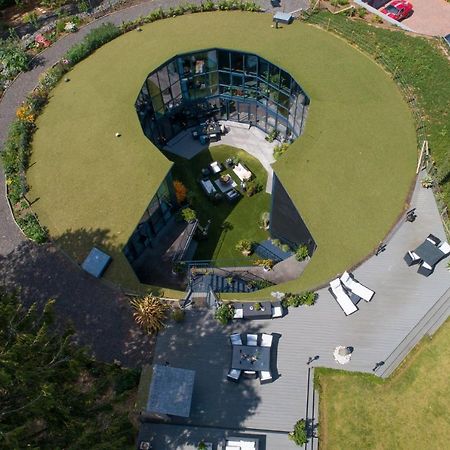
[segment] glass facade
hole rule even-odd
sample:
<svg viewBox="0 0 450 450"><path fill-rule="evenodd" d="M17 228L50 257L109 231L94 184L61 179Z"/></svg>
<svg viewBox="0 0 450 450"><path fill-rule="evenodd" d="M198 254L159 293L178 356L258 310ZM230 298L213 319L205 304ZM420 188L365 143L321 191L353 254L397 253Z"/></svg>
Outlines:
<svg viewBox="0 0 450 450"><path fill-rule="evenodd" d="M210 49L176 56L148 76L142 88L135 105L145 134L158 146L162 146L182 130L195 126L209 118L251 123L267 133L277 131L281 139L292 140L300 136L302 131L309 99L298 83L284 70L257 55L222 49Z"/></svg>
<svg viewBox="0 0 450 450"><path fill-rule="evenodd" d="M143 215L140 221L124 249L124 253L130 262L135 261L148 247L152 247L152 241L168 222L176 210L176 203L173 192L173 182L170 172L160 186L157 192L150 202Z"/></svg>

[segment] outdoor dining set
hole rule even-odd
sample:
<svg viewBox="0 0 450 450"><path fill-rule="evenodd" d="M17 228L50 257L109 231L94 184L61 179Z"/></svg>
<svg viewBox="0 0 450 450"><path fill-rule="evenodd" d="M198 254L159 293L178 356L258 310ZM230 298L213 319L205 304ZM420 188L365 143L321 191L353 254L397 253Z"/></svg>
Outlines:
<svg viewBox="0 0 450 450"><path fill-rule="evenodd" d="M202 178L199 182L205 194L212 198L218 195L222 197L223 195L228 201L233 202L239 199L241 195L238 184L231 175L231 170L240 181L242 189L242 183L251 179L253 175L251 171L249 170L241 163L234 164L230 163L224 165L217 161L213 161L209 166L202 169ZM228 174L226 168L230 169Z"/></svg>
<svg viewBox="0 0 450 450"><path fill-rule="evenodd" d="M213 119L208 119L206 122L202 123L192 131L192 135L193 139L198 139L202 145L206 144L210 141L220 140L221 136L226 133L226 129L224 125Z"/></svg>
<svg viewBox="0 0 450 450"><path fill-rule="evenodd" d="M230 335L230 340L232 348L232 353L231 368L228 373L227 378L229 381L238 382L241 376L245 378L255 379L259 377L260 383L263 384L271 383L273 380L273 375L271 369L271 353L273 341L273 334L261 333L263 334L234 334Z"/></svg>
<svg viewBox="0 0 450 450"><path fill-rule="evenodd" d="M423 243L418 246L415 250L409 251L405 254L404 259L408 266L419 264L418 273L427 277L432 274L436 266L441 260L450 255L450 245L447 241L442 241L431 233Z"/></svg>

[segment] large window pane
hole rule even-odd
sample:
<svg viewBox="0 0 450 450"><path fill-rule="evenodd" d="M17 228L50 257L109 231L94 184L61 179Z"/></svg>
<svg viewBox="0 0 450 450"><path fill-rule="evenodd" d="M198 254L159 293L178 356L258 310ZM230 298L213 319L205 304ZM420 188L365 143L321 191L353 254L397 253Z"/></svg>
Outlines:
<svg viewBox="0 0 450 450"><path fill-rule="evenodd" d="M218 53L218 68L221 69L230 69L230 56L228 51L219 50Z"/></svg>
<svg viewBox="0 0 450 450"><path fill-rule="evenodd" d="M246 55L245 58L245 72L249 74L257 74L258 63L258 59L257 56L253 55Z"/></svg>
<svg viewBox="0 0 450 450"><path fill-rule="evenodd" d="M242 71L243 69L243 54L234 52L232 53L231 54L231 69L234 71Z"/></svg>
<svg viewBox="0 0 450 450"><path fill-rule="evenodd" d="M260 59L259 64L259 74L262 79L268 81L269 77L269 64L267 61Z"/></svg>

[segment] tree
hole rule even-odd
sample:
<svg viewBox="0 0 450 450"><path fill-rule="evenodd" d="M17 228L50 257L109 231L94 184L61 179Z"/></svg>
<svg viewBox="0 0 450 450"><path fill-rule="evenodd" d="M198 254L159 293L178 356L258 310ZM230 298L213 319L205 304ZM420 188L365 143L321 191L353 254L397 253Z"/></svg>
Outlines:
<svg viewBox="0 0 450 450"><path fill-rule="evenodd" d="M187 194L187 189L181 181L175 180L173 183L174 188L177 201L180 205L182 203L186 200Z"/></svg>
<svg viewBox="0 0 450 450"><path fill-rule="evenodd" d="M167 317L167 312L170 306L159 298L148 294L148 296L141 298L131 300L131 304L134 309L134 313L133 313L136 323L149 333L157 332L164 328L164 323Z"/></svg>
<svg viewBox="0 0 450 450"><path fill-rule="evenodd" d="M42 449L77 448L101 449L108 443L108 448L121 449L129 448L133 443L133 428L125 413L116 413L113 408L115 397L110 394L118 380L129 374L128 370L94 361L87 355L86 351L75 344L73 338L73 330L69 329L57 334L55 328L54 301L48 301L41 312L34 303L30 308L24 308L16 294L0 290L0 448L37 448Z"/></svg>

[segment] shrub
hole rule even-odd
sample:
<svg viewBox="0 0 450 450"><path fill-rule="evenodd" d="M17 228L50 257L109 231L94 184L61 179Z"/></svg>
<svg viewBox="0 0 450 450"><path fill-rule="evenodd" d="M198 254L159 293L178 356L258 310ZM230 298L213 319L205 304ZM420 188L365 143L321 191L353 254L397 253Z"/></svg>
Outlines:
<svg viewBox="0 0 450 450"><path fill-rule="evenodd" d="M306 444L308 440L307 436L306 427L306 423L304 419L300 419L295 425L293 431L289 433L289 437L293 442L299 446L302 446Z"/></svg>
<svg viewBox="0 0 450 450"><path fill-rule="evenodd" d="M105 23L89 32L80 43L74 45L66 54L66 58L73 64L77 63L88 56L95 50L106 43L112 40L121 34L121 30L115 25L111 23Z"/></svg>
<svg viewBox="0 0 450 450"><path fill-rule="evenodd" d="M273 155L276 160L280 158L287 150L289 146L289 144L285 142L286 143L282 143L275 146L273 150Z"/></svg>
<svg viewBox="0 0 450 450"><path fill-rule="evenodd" d="M234 315L234 307L230 304L222 304L217 308L214 316L217 321L224 326L227 325Z"/></svg>
<svg viewBox="0 0 450 450"><path fill-rule="evenodd" d="M239 240L235 247L237 249L235 250L242 252L243 254L247 256L251 254L252 249L253 245L251 241L247 240Z"/></svg>
<svg viewBox="0 0 450 450"><path fill-rule="evenodd" d="M309 253L308 248L306 245L300 245L297 250L296 249L295 256L297 261L302 261L308 258L309 257Z"/></svg>
<svg viewBox="0 0 450 450"><path fill-rule="evenodd" d="M114 389L117 395L119 395L138 386L140 377L140 369L120 369L117 376L116 376Z"/></svg>
<svg viewBox="0 0 450 450"><path fill-rule="evenodd" d="M249 197L250 197L262 191L263 189L263 185L255 180L253 180L246 183L246 192Z"/></svg>
<svg viewBox="0 0 450 450"><path fill-rule="evenodd" d="M148 334L160 331L164 326L164 322L167 316L166 314L169 307L166 303L159 298L148 295L150 296L131 300L130 303L134 310L133 315L137 324L143 328Z"/></svg>
<svg viewBox="0 0 450 450"><path fill-rule="evenodd" d="M363 18L367 15L368 11L363 7L358 7L356 10L358 17Z"/></svg>
<svg viewBox="0 0 450 450"><path fill-rule="evenodd" d="M5 40L0 40L0 65L3 66L2 74L6 79L11 79L21 72L28 70L29 64L29 56L21 46L19 42L12 38Z"/></svg>
<svg viewBox="0 0 450 450"><path fill-rule="evenodd" d="M270 270L271 269L272 269L274 265L274 261L271 259L258 259L254 261L254 265L256 265Z"/></svg>
<svg viewBox="0 0 450 450"><path fill-rule="evenodd" d="M29 213L23 218L18 218L17 221L18 224L28 238L38 243L43 243L47 241L48 237L48 232L46 228L41 226L38 221L35 215Z"/></svg>
<svg viewBox="0 0 450 450"><path fill-rule="evenodd" d="M185 317L185 311L179 308L177 308L173 310L172 314L172 318L175 322L179 323L183 321Z"/></svg>
<svg viewBox="0 0 450 450"><path fill-rule="evenodd" d="M303 305L310 306L314 305L317 298L317 294L311 291L306 291L299 294L286 293L282 301L282 303L285 308L290 307L298 307Z"/></svg>
<svg viewBox="0 0 450 450"><path fill-rule="evenodd" d="M177 201L180 204L184 202L186 200L187 196L187 189L181 181L175 180L174 180L173 184Z"/></svg>
<svg viewBox="0 0 450 450"><path fill-rule="evenodd" d="M184 220L189 223L190 222L194 221L196 218L196 213L193 209L189 208L184 208L181 212L181 214Z"/></svg>
<svg viewBox="0 0 450 450"><path fill-rule="evenodd" d="M260 227L266 230L269 228L270 222L270 213L268 212L263 212L261 215L260 222L259 220Z"/></svg>

